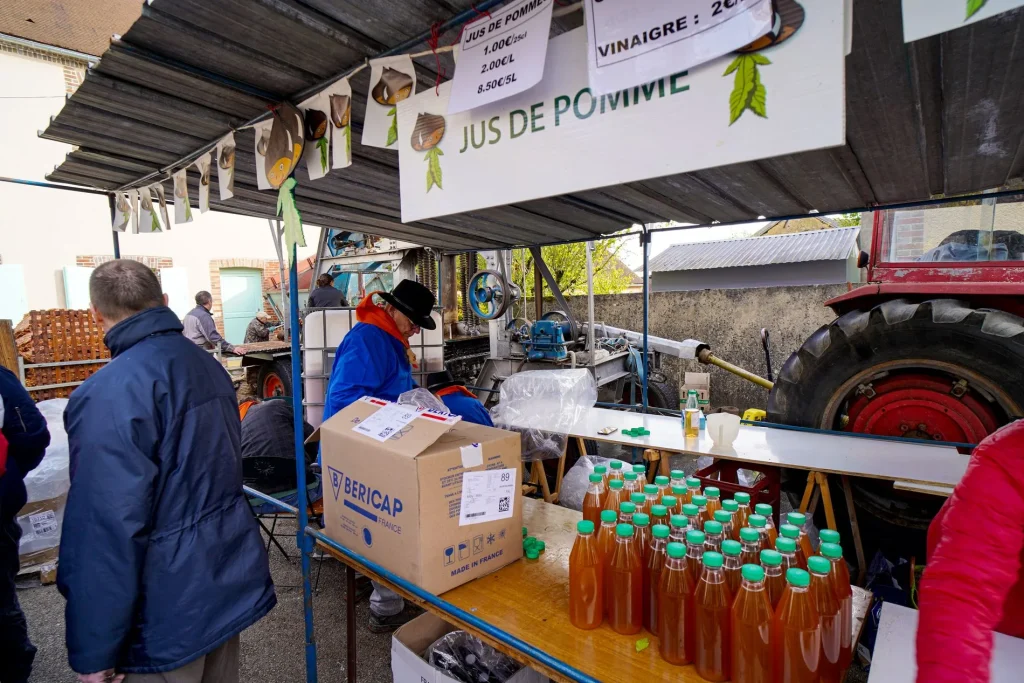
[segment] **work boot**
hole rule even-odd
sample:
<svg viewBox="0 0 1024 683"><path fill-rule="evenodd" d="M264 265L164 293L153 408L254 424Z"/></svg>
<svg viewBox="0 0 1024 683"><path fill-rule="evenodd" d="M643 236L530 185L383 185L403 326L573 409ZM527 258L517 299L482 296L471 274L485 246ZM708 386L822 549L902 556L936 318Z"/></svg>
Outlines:
<svg viewBox="0 0 1024 683"><path fill-rule="evenodd" d="M379 616L370 611L368 623L368 629L374 633L390 633L423 613L423 610L414 605L407 604L400 613L390 616Z"/></svg>

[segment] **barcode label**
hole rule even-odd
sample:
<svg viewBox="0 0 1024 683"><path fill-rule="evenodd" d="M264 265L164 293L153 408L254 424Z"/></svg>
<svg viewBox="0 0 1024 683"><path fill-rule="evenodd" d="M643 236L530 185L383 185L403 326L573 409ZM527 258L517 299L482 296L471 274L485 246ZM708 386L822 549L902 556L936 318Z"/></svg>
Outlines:
<svg viewBox="0 0 1024 683"><path fill-rule="evenodd" d="M45 512L29 515L29 520L35 535L41 535L54 534L58 529L55 512L49 510Z"/></svg>
<svg viewBox="0 0 1024 683"><path fill-rule="evenodd" d="M517 477L515 469L502 469L470 472L463 473L463 486L460 513L460 526L511 518Z"/></svg>

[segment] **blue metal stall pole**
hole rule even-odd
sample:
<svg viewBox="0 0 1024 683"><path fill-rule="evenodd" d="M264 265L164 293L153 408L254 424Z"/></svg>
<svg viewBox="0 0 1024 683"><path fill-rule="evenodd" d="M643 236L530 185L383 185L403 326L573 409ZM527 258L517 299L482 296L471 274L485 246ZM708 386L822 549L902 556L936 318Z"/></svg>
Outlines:
<svg viewBox="0 0 1024 683"><path fill-rule="evenodd" d="M289 284L290 297L292 396L294 439L297 483L297 509L298 524L296 539L301 558L305 639L306 683L317 683L317 655L314 634L310 569L313 539L305 533L308 522L308 509L302 405L303 384L301 371L299 309L298 302L297 247L292 244Z"/></svg>
<svg viewBox="0 0 1024 683"><path fill-rule="evenodd" d="M116 201L114 193L110 193L108 196L108 200L111 222L111 226L113 226L116 213ZM119 235L117 231L112 229L114 259L120 259Z"/></svg>
<svg viewBox="0 0 1024 683"><path fill-rule="evenodd" d="M651 234L645 224L640 237L643 254L643 340L642 359L643 373L641 378L642 386L642 409L644 413L648 413L648 385L649 369L648 364L649 300L650 287L649 282L649 250Z"/></svg>

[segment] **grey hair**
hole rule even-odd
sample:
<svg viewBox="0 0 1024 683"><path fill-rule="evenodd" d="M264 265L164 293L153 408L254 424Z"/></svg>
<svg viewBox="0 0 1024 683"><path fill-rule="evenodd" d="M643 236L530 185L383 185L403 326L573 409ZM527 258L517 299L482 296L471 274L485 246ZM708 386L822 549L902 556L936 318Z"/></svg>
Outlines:
<svg viewBox="0 0 1024 683"><path fill-rule="evenodd" d="M149 267L136 261L125 259L116 259L102 264L93 271L89 281L89 292L92 305L103 317L113 321L121 320L144 310L164 305L162 289L157 277Z"/></svg>
<svg viewBox="0 0 1024 683"><path fill-rule="evenodd" d="M197 305L204 306L207 304L212 303L212 295L207 291L203 290L198 292L195 296L195 301Z"/></svg>

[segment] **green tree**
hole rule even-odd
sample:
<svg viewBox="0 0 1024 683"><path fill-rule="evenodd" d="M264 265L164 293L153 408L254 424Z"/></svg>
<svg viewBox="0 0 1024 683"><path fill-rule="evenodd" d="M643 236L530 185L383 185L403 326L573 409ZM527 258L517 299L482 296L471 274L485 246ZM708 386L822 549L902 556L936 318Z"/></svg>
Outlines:
<svg viewBox="0 0 1024 683"><path fill-rule="evenodd" d="M835 222L841 227L846 227L859 226L861 222L861 214L857 213L845 213L839 215Z"/></svg>
<svg viewBox="0 0 1024 683"><path fill-rule="evenodd" d="M541 248L544 260L563 294L567 296L578 296L587 294L586 257L586 243L572 243ZM594 242L593 262L595 294L610 294L623 292L636 276L619 258L625 246L625 238L613 238ZM534 299L534 261L529 250L515 250L513 254L511 276L516 284L523 288L524 297ZM553 295L545 282L541 296L548 297Z"/></svg>

